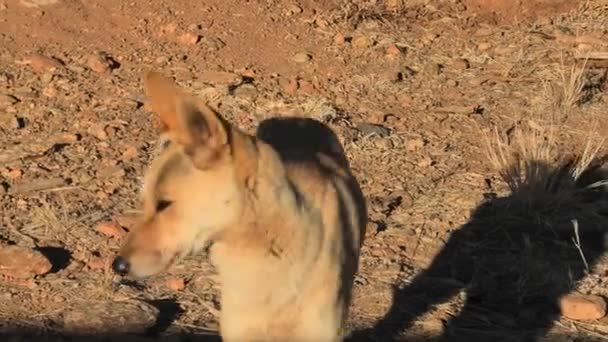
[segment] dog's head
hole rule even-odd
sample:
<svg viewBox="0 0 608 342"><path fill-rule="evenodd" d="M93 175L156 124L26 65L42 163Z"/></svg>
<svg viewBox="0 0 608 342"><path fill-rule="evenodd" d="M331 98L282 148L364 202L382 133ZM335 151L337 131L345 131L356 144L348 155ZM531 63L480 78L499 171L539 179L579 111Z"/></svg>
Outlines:
<svg viewBox="0 0 608 342"><path fill-rule="evenodd" d="M128 235L112 267L116 272L137 277L147 277L163 271L177 259L194 250L203 247L216 235L220 234L225 228L236 224L242 214L244 206L244 193L241 176L247 169L255 166L237 160L239 151L251 149L251 139L230 126L222 117L203 103L181 90L169 79L153 71L147 75L144 82L146 93L151 102L151 109L161 118L163 134L171 141L154 162L145 177L143 192L143 213L139 223Z"/></svg>

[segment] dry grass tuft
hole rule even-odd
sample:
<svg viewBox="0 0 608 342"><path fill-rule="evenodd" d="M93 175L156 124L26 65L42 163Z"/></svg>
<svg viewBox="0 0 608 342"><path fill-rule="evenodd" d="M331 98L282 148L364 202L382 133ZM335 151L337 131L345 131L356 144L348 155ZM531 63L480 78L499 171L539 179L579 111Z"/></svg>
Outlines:
<svg viewBox="0 0 608 342"><path fill-rule="evenodd" d="M585 76L587 68L587 60L575 63L568 67L566 66L562 55L557 71L558 75L558 86L555 92L555 96L557 107L564 116L570 114L572 110L580 105L583 101L586 82Z"/></svg>
<svg viewBox="0 0 608 342"><path fill-rule="evenodd" d="M549 222L568 222L573 219L587 223L600 223L606 220L602 213L606 206L605 200L589 201L590 194L606 184L608 180L608 170L605 169L600 181L582 179L585 175L594 171L594 163L600 159L599 154L605 144L606 139L592 135L586 136L584 144L579 144L580 148L565 154L557 140L557 128L552 124L544 126L529 122L514 129L503 137L495 130L492 138L488 139L488 154L491 162L511 191L511 196L524 205L522 209L529 213L533 213L541 221L553 225Z"/></svg>

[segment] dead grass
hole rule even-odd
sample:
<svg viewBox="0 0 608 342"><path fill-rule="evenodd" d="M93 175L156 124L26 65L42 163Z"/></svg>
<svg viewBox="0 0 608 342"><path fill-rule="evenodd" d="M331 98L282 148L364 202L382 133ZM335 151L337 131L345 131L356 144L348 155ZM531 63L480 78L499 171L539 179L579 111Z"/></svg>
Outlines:
<svg viewBox="0 0 608 342"><path fill-rule="evenodd" d="M559 89L555 97L558 105L558 107L563 115L568 115L575 108L581 104L584 97L584 93L586 82L585 76L587 68L587 62L586 58L583 62L575 62L569 68L566 65L562 54L557 72L559 77L558 85Z"/></svg>

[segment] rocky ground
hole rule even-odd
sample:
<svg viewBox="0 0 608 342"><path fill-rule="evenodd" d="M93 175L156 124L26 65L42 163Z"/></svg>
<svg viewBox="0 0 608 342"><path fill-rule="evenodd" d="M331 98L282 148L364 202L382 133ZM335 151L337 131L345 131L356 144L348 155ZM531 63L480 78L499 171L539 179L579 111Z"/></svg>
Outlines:
<svg viewBox="0 0 608 342"><path fill-rule="evenodd" d="M604 0L573 1L441 0L332 1L318 0L270 0L148 1L0 0L0 330L19 341L25 333L63 340L134 333L139 339L206 340L217 332L218 290L213 270L202 255L191 256L168 273L143 282L133 282L114 276L108 266L137 213L141 177L158 147L158 138L142 90L142 75L152 68L170 75L245 130L253 132L259 120L272 116L306 115L326 122L339 134L369 203L370 218L349 324L355 340L383 341L392 333L410 341L444 338L451 341L600 341L608 339L608 320L603 296L608 295L608 259L603 255L602 230L608 227L608 201L605 187L606 151L608 88L608 3ZM576 158L574 171L560 175L555 169L568 157Z"/></svg>

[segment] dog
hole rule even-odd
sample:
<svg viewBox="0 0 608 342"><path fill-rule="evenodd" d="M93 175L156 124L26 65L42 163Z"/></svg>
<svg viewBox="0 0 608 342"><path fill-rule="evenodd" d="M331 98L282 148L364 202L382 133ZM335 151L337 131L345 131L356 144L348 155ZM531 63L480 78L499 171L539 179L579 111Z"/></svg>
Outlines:
<svg viewBox="0 0 608 342"><path fill-rule="evenodd" d="M208 247L210 260L218 272L221 289L220 334L224 341L342 341L345 337L344 328L349 309L351 294L367 223L367 207L359 184L353 175L339 140L329 127L317 120L300 118L272 118L261 122L254 137L235 127L205 103L178 87L172 79L152 70L144 78L144 88L152 111L160 118L161 132L168 140L167 146L154 160L145 176L142 194L142 215L134 229L130 231L112 265L114 271L122 275L144 278L160 273L189 253Z"/></svg>

